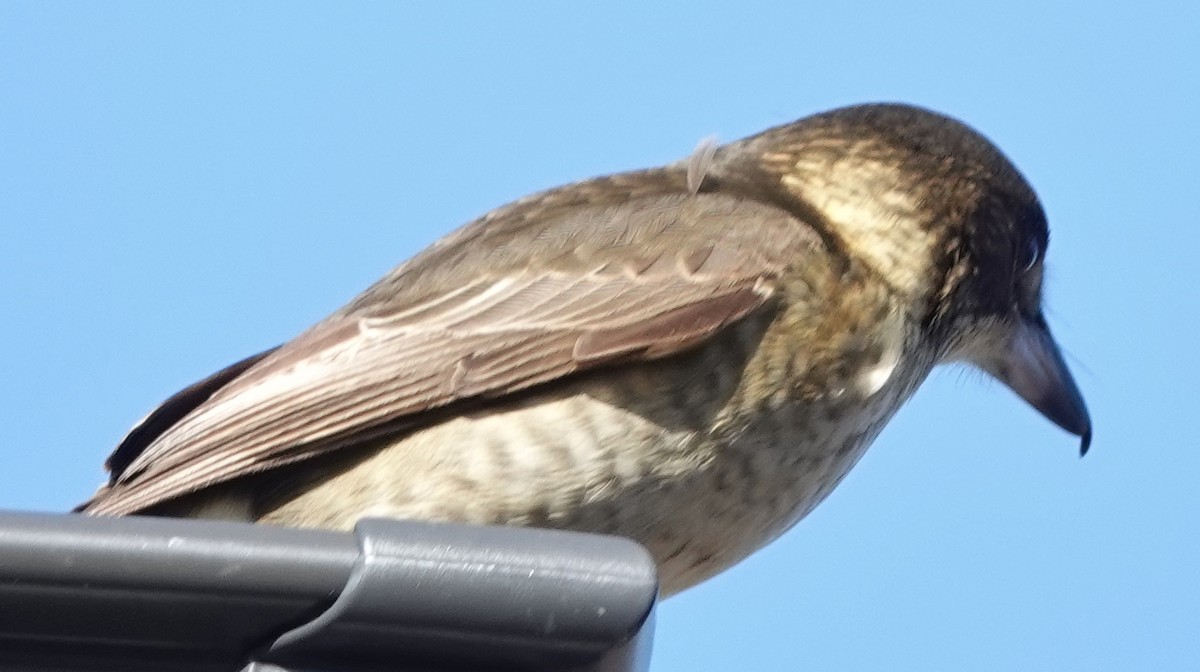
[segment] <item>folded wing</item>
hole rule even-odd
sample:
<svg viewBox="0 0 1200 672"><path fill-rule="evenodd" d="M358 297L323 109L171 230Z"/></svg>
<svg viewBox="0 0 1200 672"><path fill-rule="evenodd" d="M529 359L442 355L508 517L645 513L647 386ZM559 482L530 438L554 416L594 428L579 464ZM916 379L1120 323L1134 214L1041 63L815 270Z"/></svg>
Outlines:
<svg viewBox="0 0 1200 672"><path fill-rule="evenodd" d="M498 397L603 366L617 366L666 357L693 347L770 303L779 274L816 244L811 230L779 208L713 193L636 197L598 208L571 208L544 214L524 253L509 244L491 265L486 256L448 275L444 267L427 271L443 275L434 282L422 277L421 256L396 270L389 280L396 296L337 313L242 371L137 451L125 450L124 469L114 469L113 481L82 509L93 514L127 514L232 479L313 457L421 422L420 414L466 400ZM486 238L458 233L450 245L487 245ZM464 264L443 246L431 261ZM503 232L505 223L489 219L470 225Z"/></svg>

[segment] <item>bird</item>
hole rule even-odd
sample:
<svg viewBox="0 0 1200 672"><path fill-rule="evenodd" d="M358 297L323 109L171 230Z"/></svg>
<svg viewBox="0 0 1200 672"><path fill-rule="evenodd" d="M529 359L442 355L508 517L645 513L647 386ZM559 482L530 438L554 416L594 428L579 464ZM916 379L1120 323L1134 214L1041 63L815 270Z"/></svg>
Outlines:
<svg viewBox="0 0 1200 672"><path fill-rule="evenodd" d="M239 361L170 397L131 430L107 459L109 481L75 511L91 515L148 515L232 520L304 528L348 530L364 517L564 529L626 536L644 545L657 563L663 596L678 593L727 569L790 529L830 493L936 365L965 362L1000 381L1046 418L1080 439L1081 456L1091 444L1093 422L1044 316L1041 299L1049 231L1045 211L1029 182L991 140L957 119L909 104L873 102L818 113L724 145L704 141L690 156L664 166L597 177L540 192L495 209L437 241L291 341Z"/></svg>

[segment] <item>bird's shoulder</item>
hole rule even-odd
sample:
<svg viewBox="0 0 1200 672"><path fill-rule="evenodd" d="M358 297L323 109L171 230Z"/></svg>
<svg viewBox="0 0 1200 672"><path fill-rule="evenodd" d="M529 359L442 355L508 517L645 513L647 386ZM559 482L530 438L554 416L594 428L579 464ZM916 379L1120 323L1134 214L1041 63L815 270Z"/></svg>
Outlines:
<svg viewBox="0 0 1200 672"><path fill-rule="evenodd" d="M806 211L797 211L739 183L709 179L690 186L686 166L680 165L601 176L533 194L491 211L442 238L383 277L337 312L334 317L399 311L442 296L472 282L533 273L579 275L618 273L660 278L676 270L693 275L758 273L806 263L803 257L825 242Z"/></svg>

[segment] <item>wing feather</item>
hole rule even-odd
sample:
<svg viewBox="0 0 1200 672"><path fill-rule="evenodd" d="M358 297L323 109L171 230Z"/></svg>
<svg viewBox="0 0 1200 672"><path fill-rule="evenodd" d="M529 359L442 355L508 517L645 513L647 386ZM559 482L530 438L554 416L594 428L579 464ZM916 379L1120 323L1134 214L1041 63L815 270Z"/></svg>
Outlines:
<svg viewBox="0 0 1200 672"><path fill-rule="evenodd" d="M523 258L508 248L501 262L443 277L440 284L421 279L421 264L404 264L386 280L395 293L388 301L357 302L358 308L340 311L242 372L151 441L84 507L89 513L128 514L220 482L305 459L419 422L419 414L472 398L495 398L591 369L667 357L697 345L770 302L782 270L818 239L806 226L777 207L715 194L633 198L593 213L576 205L532 238ZM430 263L444 264L456 245L434 245ZM451 234L464 245L482 245L484 235ZM495 231L503 224L486 217L475 225ZM396 278L413 278L407 293Z"/></svg>

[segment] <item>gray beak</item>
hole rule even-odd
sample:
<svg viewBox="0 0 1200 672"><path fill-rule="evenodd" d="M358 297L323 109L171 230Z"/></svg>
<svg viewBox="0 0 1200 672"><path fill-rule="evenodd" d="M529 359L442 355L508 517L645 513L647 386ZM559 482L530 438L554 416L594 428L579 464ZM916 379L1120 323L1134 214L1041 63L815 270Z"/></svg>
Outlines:
<svg viewBox="0 0 1200 672"><path fill-rule="evenodd" d="M1023 319L1016 329L1004 355L985 368L1043 415L1063 429L1081 438L1080 455L1085 455L1089 448L1092 436L1092 424L1083 398L1043 317L1039 315L1036 319Z"/></svg>

